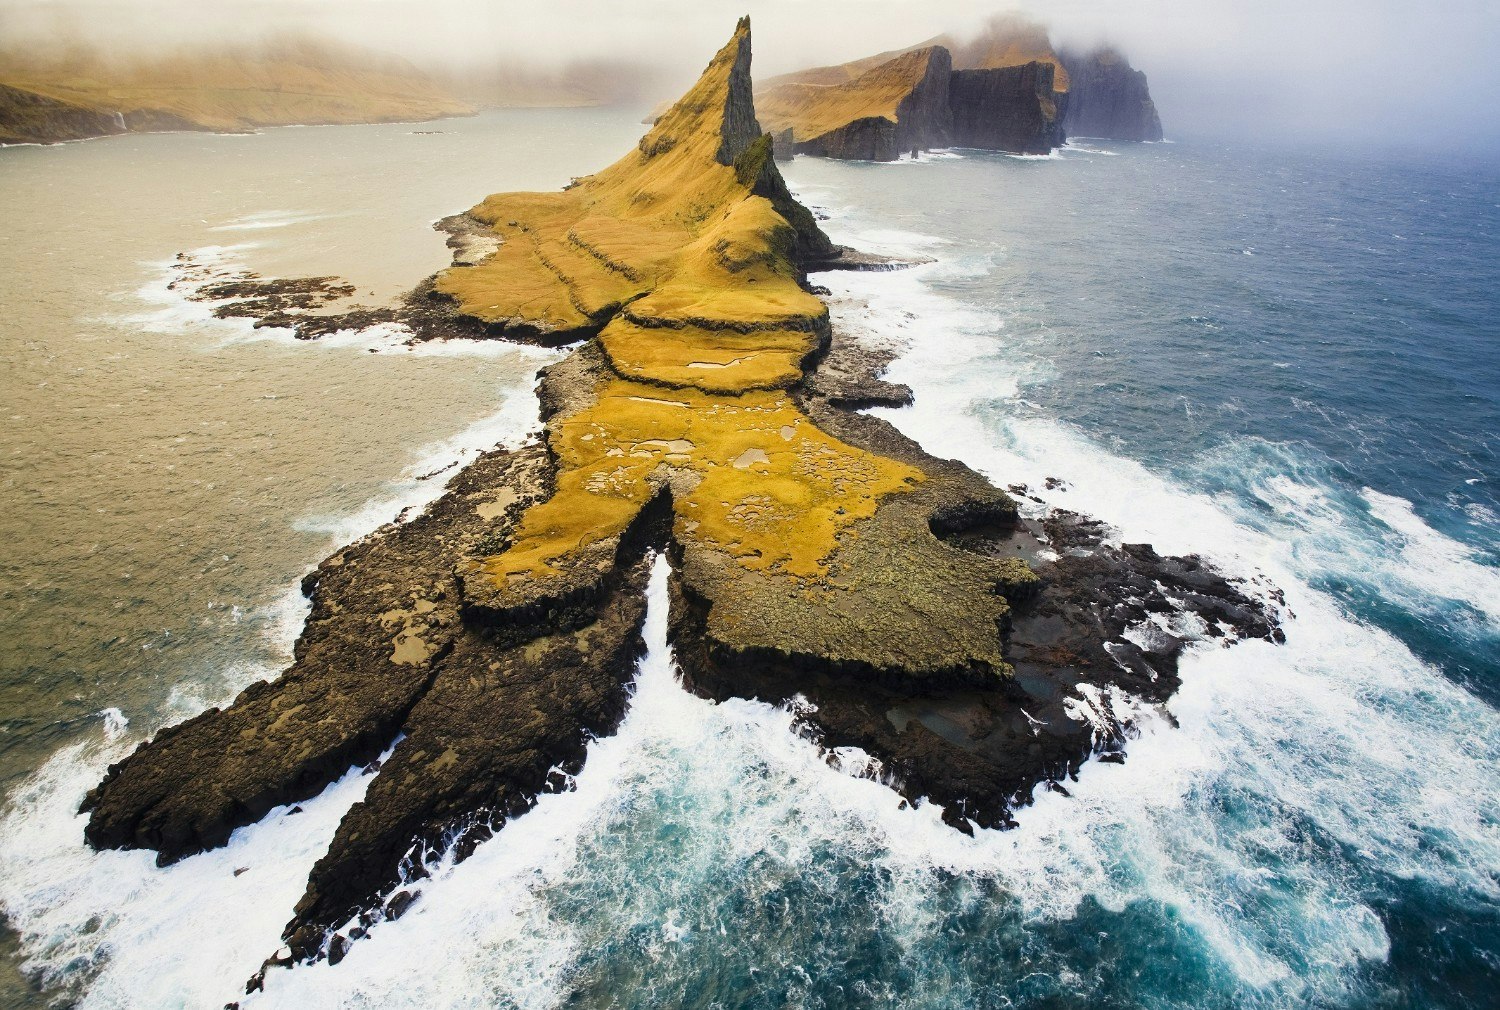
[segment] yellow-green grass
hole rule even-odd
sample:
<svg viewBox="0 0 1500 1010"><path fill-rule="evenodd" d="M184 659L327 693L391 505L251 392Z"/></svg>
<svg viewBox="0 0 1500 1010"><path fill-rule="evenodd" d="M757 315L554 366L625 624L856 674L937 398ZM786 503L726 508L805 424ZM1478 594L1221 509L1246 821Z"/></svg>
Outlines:
<svg viewBox="0 0 1500 1010"><path fill-rule="evenodd" d="M625 378L673 387L693 387L707 392L738 393L751 389L787 388L803 378L802 362L817 346L818 335L804 330L757 330L749 333L687 325L678 329L647 328L623 319L611 322L598 336L612 369Z"/></svg>
<svg viewBox="0 0 1500 1010"><path fill-rule="evenodd" d="M527 510L509 549L478 564L497 586L564 575L571 561L623 533L665 480L674 488L674 532L679 542L722 553L736 564L810 585L827 574L827 558L887 496L909 489L925 478L913 467L852 447L815 426L785 390L802 379L804 365L827 331L827 308L805 289L792 255L797 231L756 186L775 168L764 140L727 139L748 108L747 23L718 56L695 87L665 114L627 157L559 193L492 195L470 213L503 240L498 252L478 265L448 269L437 282L468 313L490 320L544 319L577 324L591 319L612 375L548 424L547 438L558 467L553 495Z"/></svg>
<svg viewBox="0 0 1500 1010"><path fill-rule="evenodd" d="M872 515L881 497L911 488L925 478L917 469L850 446L817 428L782 391L756 391L730 397L692 389L670 390L614 378L598 391L597 403L554 426L550 440L560 468L554 496L527 511L511 549L484 562L485 571L497 581L558 575L558 563L591 544L620 534L653 494L651 478L672 469L688 472L697 484L675 498L674 534L680 541L723 552L743 567L811 581L827 574L825 560L855 523Z"/></svg>

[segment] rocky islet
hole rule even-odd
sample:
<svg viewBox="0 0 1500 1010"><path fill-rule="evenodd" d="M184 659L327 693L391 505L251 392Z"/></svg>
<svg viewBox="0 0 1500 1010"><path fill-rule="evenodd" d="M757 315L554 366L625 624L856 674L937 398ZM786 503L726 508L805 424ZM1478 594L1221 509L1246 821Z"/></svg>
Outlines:
<svg viewBox="0 0 1500 1010"><path fill-rule="evenodd" d="M218 845L277 805L309 798L350 767L381 760L364 799L349 810L290 917L278 963L342 955L351 939L407 907L423 873L422 852L452 848L462 857L584 762L590 737L609 733L623 715L640 642L649 555L664 550L673 563L669 626L686 687L710 698L800 699L801 725L825 748L861 746L889 771L905 797L940 802L954 827L1005 826L1038 783L1062 784L1094 753L1117 759L1130 732L1131 706L1167 700L1188 639L1279 638L1273 595L1227 579L1194 558L1162 558L1145 545L1121 545L1085 517L1018 504L1028 489L999 490L963 464L935 458L859 405L905 402L910 392L879 381L887 357L834 330L806 275L817 268L887 266L836 248L785 188L751 98L749 22L743 20L696 86L618 163L555 194L499 194L447 223L457 261L382 320L407 323L416 337L465 336L583 344L541 374L542 437L516 450L495 449L454 476L445 494L417 517L388 525L326 559L303 585L313 604L290 669L233 701L162 732L108 772L84 803L93 846L154 849L163 864ZM299 285L214 276L197 287L205 298L281 325L318 315L343 289L324 277Z"/></svg>

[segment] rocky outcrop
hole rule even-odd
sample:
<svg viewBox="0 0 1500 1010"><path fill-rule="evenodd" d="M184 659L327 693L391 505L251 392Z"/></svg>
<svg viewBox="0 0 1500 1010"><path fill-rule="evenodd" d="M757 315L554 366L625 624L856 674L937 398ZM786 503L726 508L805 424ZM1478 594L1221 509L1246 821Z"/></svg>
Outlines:
<svg viewBox="0 0 1500 1010"><path fill-rule="evenodd" d="M1111 47L1104 47L1085 53L1065 52L1061 55L1072 82L1063 125L1071 135L1130 141L1160 141L1163 137L1162 125L1144 73L1133 68L1123 54Z"/></svg>
<svg viewBox="0 0 1500 1010"><path fill-rule="evenodd" d="M540 376L542 435L534 445L489 453L460 472L433 506L332 555L303 583L313 607L287 672L142 744L86 797L87 838L93 846L154 849L164 864L216 845L276 805L310 798L349 767L382 759L364 799L347 812L284 929L288 950L267 966L343 956L350 941L408 908L423 886L426 853L466 855L585 761L589 737L611 732L621 719L640 641L647 556L664 551L673 562L669 628L688 688L708 697L801 698L804 727L826 747L863 746L909 799L938 799L955 827L1004 826L1038 783L1060 784L1092 754L1119 761L1137 708L1170 696L1185 639L1277 638L1273 609L1193 558L1162 558L1145 545L1118 545L1094 522L1066 513L1027 519L1016 498L961 463L935 458L859 405L905 402L911 392L879 380L887 358L834 331L806 276L812 265L879 265L839 254L782 182L767 135L756 136L748 83L750 25L744 20L695 85L620 162L557 193L499 193L450 223L460 260L426 286L426 313L448 312L461 333L523 336L568 325L585 343ZM218 278L226 297L292 315L337 287L326 280L267 289Z"/></svg>
<svg viewBox="0 0 1500 1010"><path fill-rule="evenodd" d="M887 161L937 147L956 146L1029 154L1046 153L1065 142L1060 113L1064 97L1055 90L1057 65L1041 59L1020 65L954 70L954 58L943 46L931 46L899 54L839 83L824 83L838 68L826 68L784 81L759 95L762 118L775 129L792 133L792 148L798 153L841 159Z"/></svg>
<svg viewBox="0 0 1500 1010"><path fill-rule="evenodd" d="M956 71L952 76L949 93L953 146L1029 154L1047 154L1066 140L1060 108L1068 99L1054 90L1054 68L1050 63L1032 62L1021 66Z"/></svg>

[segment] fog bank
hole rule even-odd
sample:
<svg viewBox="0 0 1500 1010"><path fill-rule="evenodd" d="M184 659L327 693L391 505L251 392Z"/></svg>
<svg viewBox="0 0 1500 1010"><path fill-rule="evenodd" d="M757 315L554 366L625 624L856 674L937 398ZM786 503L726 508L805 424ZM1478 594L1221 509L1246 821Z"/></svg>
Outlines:
<svg viewBox="0 0 1500 1010"><path fill-rule="evenodd" d="M1057 0L1051 3L984 3L973 0L816 0L559 0L546 4L493 0L224 0L211 4L181 0L0 0L0 38L7 48L45 49L83 41L121 54L148 53L182 45L239 43L286 31L311 33L399 54L430 70L565 73L600 62L651 66L651 86L643 90L639 73L621 99L647 102L647 90L660 89L663 98L690 81L744 12L755 18L758 77L910 45L943 32L970 32L1000 10L1019 9L1051 25L1057 44L1114 41L1148 76L1169 137L1192 134L1373 139L1441 148L1457 142L1500 146L1500 117L1492 111L1494 94L1500 94L1500 7L1485 0L1436 0L1417 7L1392 0L1136 0L1128 5L1108 0Z"/></svg>

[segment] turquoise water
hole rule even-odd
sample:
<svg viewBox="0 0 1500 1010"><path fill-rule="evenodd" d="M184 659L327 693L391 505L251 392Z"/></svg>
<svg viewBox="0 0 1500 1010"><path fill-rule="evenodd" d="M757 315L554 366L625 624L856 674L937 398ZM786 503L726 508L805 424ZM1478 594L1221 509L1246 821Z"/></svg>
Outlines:
<svg viewBox="0 0 1500 1010"><path fill-rule="evenodd" d="M936 453L964 459L1002 484L1066 480L1047 500L1110 520L1125 538L1208 555L1232 572L1267 575L1288 594L1287 642L1191 652L1170 715L1145 711L1125 765L1088 765L1067 795L1041 794L1014 831L962 836L857 771L861 754L822 755L791 732L792 713L747 701L714 706L679 689L664 638L660 571L633 705L618 735L596 743L574 791L549 797L457 867L440 861L411 912L356 944L343 962L274 973L245 1007L1487 1007L1500 976L1500 546L1495 457L1500 418L1498 167L1335 151L1275 151L1186 142L1139 146L1085 142L1048 160L953 152L883 167L798 159L785 174L841 241L935 260L903 274L826 275L837 323L900 350L890 375L916 389L914 407L881 413ZM0 831L0 897L34 977L85 1006L222 1006L270 952L311 864L366 781L354 772L300 812L278 811L219 850L158 870L145 853L87 853L72 807L105 763L174 709L166 695L222 697L226 656L192 640L124 682L100 676L73 708L97 712L125 697L128 731L105 720L48 729L51 756L17 775ZM274 602L335 529L347 536L387 515L409 487L382 485L465 429L515 435L525 417L485 421L484 395L524 395L534 362L462 356L371 365L363 343L319 350L190 332L203 348L229 348L242 370L265 354L291 389L303 353L329 377L401 388L396 364L418 365L427 391L450 369L459 393L403 400L409 447L387 442L338 496L269 500L285 517L236 554L239 582L214 588L248 610ZM580 138L573 175L605 162L631 124L594 113L559 112L457 127L441 155L504 188L535 169L488 162L525 125ZM432 154L395 129L358 134L366 160L406 174L411 238L453 198L447 188L417 200ZM302 409L275 430L309 475L340 461L328 448L351 423L383 424L377 401L326 419ZM275 163L317 155L339 131L283 131L233 144L271 143L256 169L274 190ZM225 208L222 221L283 209L310 216L338 205L337 192L296 201ZM293 242L243 254L314 260L322 223L304 223ZM277 462L245 456L247 489ZM195 389L199 411L239 409ZM350 183L358 193L379 189L374 169ZM284 627L253 660L286 647ZM169 235L156 259L192 239ZM150 279L123 273L125 292Z"/></svg>

